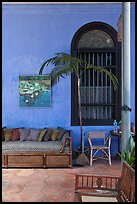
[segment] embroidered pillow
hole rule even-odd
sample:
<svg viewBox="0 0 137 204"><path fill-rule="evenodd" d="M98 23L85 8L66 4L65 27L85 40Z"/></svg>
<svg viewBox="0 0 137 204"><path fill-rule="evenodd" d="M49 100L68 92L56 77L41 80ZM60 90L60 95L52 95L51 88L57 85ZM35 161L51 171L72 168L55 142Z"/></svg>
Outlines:
<svg viewBox="0 0 137 204"><path fill-rule="evenodd" d="M57 139L58 136L59 130L53 130L50 138L52 141L58 140Z"/></svg>
<svg viewBox="0 0 137 204"><path fill-rule="evenodd" d="M12 140L12 134L13 128L7 128L4 130L4 135L6 143L7 142Z"/></svg>
<svg viewBox="0 0 137 204"><path fill-rule="evenodd" d="M28 137L27 138L28 141L38 141L38 139L40 131L39 130L31 129Z"/></svg>
<svg viewBox="0 0 137 204"><path fill-rule="evenodd" d="M25 128L23 129L19 129L20 135L20 141L26 141L29 135L31 129L29 128Z"/></svg>
<svg viewBox="0 0 137 204"><path fill-rule="evenodd" d="M16 128L14 129L13 129L12 134L11 138L12 136L12 141L15 141L20 139L20 134L19 129L21 128Z"/></svg>
<svg viewBox="0 0 137 204"><path fill-rule="evenodd" d="M44 136L47 131L47 129L43 129L41 130L40 131L40 135L39 133L38 141L41 142Z"/></svg>
<svg viewBox="0 0 137 204"><path fill-rule="evenodd" d="M43 138L43 141L49 141L52 133L52 128L48 128Z"/></svg>

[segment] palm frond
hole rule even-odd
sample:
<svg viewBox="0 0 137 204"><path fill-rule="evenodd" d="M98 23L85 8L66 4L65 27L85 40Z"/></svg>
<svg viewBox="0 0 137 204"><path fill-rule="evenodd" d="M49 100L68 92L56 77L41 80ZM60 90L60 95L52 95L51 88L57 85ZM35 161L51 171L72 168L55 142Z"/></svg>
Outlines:
<svg viewBox="0 0 137 204"><path fill-rule="evenodd" d="M64 66L66 67L58 66L57 68L53 68L51 74L53 80L54 80L58 79L58 82L60 77L64 77L63 78L65 77L63 75L67 76L74 72L74 70L72 70L70 66Z"/></svg>
<svg viewBox="0 0 137 204"><path fill-rule="evenodd" d="M56 57L52 57L54 58L50 58L49 60L44 61L40 68L39 73L39 75L42 75L44 68L44 67L49 65L50 64L54 64L55 60L56 62Z"/></svg>
<svg viewBox="0 0 137 204"><path fill-rule="evenodd" d="M59 68L62 66L62 70L64 69L63 73L64 71L65 75L68 71L69 74L75 71L76 72L78 72L79 66L87 62L84 62L86 61L70 56L72 55L70 55L66 53L62 52L60 53L55 53L55 57L51 58L50 59L45 61L41 66L39 72L40 76L43 73L44 67L50 65L54 65L54 67L58 69ZM59 71L60 73L60 68Z"/></svg>

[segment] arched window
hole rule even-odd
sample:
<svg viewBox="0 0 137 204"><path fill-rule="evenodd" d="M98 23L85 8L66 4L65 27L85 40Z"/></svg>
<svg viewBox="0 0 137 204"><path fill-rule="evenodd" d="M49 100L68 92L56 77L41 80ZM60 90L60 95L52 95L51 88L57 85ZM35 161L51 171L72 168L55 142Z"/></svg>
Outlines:
<svg viewBox="0 0 137 204"><path fill-rule="evenodd" d="M116 30L109 25L105 23L99 22L91 22L81 27L75 34L72 40L71 49L71 55L85 60L93 65L102 66L113 73L118 78L119 86L115 92L112 84L107 75L98 73L92 70L88 70L84 72L81 81L81 95L82 111L82 115L83 125L91 126L94 125L112 125L114 119L120 120L121 114L120 108L121 106L121 64L120 60L121 56L121 48L120 44L117 40L117 34ZM74 74L72 74L71 79L71 125L79 125L78 99L77 88L77 80Z"/></svg>

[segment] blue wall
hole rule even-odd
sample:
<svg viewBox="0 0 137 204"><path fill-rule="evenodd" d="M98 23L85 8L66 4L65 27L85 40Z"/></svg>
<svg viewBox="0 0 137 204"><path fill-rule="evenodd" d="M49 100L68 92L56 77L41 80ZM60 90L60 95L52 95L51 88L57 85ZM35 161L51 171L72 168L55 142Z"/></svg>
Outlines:
<svg viewBox="0 0 137 204"><path fill-rule="evenodd" d="M122 8L120 3L106 4L100 3L102 4L83 4L75 5L77 4L45 5L3 5L2 10L2 125L9 127L18 127L22 126L27 127L33 127L37 128L46 126L56 128L58 125L72 130L73 144L73 148L79 145L79 127L71 127L71 81L69 76L67 79L60 79L60 82L52 88L52 108L19 108L19 75L33 75L38 74L40 66L44 60L48 59L53 56L55 52L65 52L70 53L72 39L76 31L82 26L87 23L97 21L108 23L117 30L117 25L118 17L120 16ZM135 81L134 77L135 73L134 52L135 52L134 41L135 36L134 32L135 30L134 25L135 21L134 14L135 16L134 6L131 5L131 67L131 106L132 110L131 115L131 121L135 122L135 117L134 113L135 107ZM112 126L104 127L102 126L92 127L83 127L84 131L100 129L101 130L110 130ZM113 153L115 154L117 146L115 141L113 141ZM47 74L50 72L52 67L50 67L43 73Z"/></svg>

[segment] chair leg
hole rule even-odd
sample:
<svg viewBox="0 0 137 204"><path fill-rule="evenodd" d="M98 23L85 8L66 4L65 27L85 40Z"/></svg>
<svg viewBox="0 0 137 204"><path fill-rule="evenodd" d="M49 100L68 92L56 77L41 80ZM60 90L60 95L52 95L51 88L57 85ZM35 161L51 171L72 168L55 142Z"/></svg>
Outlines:
<svg viewBox="0 0 137 204"><path fill-rule="evenodd" d="M91 149L90 158L90 166L92 166L92 151Z"/></svg>
<svg viewBox="0 0 137 204"><path fill-rule="evenodd" d="M111 165L111 158L110 149L108 150L109 158L109 165Z"/></svg>

